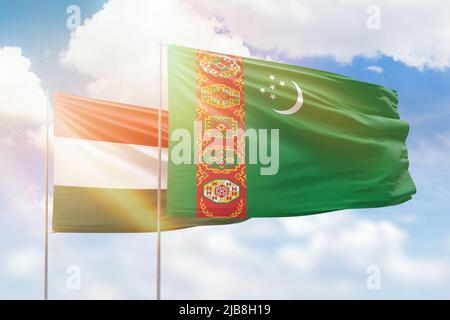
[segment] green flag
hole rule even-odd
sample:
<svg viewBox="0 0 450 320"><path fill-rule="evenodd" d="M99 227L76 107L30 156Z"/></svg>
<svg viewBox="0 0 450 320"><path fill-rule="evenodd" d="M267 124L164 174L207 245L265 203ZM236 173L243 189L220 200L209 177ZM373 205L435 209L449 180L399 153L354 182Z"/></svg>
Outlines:
<svg viewBox="0 0 450 320"><path fill-rule="evenodd" d="M407 201L416 190L408 171L409 164L405 142L409 129L408 123L400 120L397 108L398 97L396 92L381 86L358 81L336 74L284 64L172 46L168 46L169 102L169 151L167 211L169 215L205 218L218 217L230 217L239 218L297 216L343 209L390 206Z"/></svg>

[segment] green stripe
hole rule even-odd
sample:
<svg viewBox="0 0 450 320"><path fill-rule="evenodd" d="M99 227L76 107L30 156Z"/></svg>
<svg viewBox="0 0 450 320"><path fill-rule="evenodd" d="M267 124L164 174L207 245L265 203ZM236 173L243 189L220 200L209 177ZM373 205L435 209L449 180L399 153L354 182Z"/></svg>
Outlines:
<svg viewBox="0 0 450 320"><path fill-rule="evenodd" d="M90 233L88 232L105 233L146 232L155 232L156 228L157 190L89 188L81 187L55 186L54 193L53 232ZM224 224L240 222L243 220L214 219L178 218L165 216L165 210L162 211L161 231L173 230L195 226ZM162 191L162 207L165 208L166 200L166 192Z"/></svg>
<svg viewBox="0 0 450 320"><path fill-rule="evenodd" d="M173 46L168 46L168 67L169 113L169 131L170 135L175 129L184 129L188 131L191 137L195 137L194 130L194 125L196 117L196 52L195 50ZM168 164L168 185L172 186L168 194L168 211L175 216L181 217L185 216L190 217L196 216L196 164L174 165L171 161ZM175 143L169 143L169 154L171 154ZM191 159L194 159L194 149L191 147ZM191 141L191 146L194 142L195 141Z"/></svg>
<svg viewBox="0 0 450 320"><path fill-rule="evenodd" d="M289 65L252 59L244 59L246 129L279 129L279 170L277 175L260 175L261 165L247 165L247 202L249 217L271 217L305 215L344 209L378 207L398 204L408 200L416 190L408 171L409 164L405 142L409 129L408 123L399 120L397 109L397 93L384 87L355 80L341 75ZM298 112L288 116L275 113L272 109L287 109L295 103L298 95L291 81L296 81L303 91L304 104ZM275 92L277 99L273 101L258 91L262 87L268 88L271 83L277 86ZM276 81L271 81L268 75L276 75ZM285 81L285 86L281 87L278 81Z"/></svg>

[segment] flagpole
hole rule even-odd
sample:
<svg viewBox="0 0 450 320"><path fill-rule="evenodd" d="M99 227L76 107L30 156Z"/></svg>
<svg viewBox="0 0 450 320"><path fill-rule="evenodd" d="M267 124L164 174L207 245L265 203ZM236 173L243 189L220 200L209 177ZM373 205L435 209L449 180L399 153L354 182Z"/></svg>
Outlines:
<svg viewBox="0 0 450 320"><path fill-rule="evenodd" d="M50 102L50 97L48 89L47 92L46 125L45 162L45 242L44 275L44 300L48 300L48 221L49 207L48 198L49 176L48 172L49 162L49 124Z"/></svg>
<svg viewBox="0 0 450 320"><path fill-rule="evenodd" d="M162 41L160 41L160 92L159 97L158 120L158 181L157 204L157 253L156 288L156 300L161 300L161 169L162 147L162 74L163 52L163 48Z"/></svg>

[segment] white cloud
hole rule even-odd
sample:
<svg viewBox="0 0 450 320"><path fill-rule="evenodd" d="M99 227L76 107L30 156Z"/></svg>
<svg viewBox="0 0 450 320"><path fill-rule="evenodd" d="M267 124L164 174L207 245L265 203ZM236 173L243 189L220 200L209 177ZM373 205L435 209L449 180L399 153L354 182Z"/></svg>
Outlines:
<svg viewBox="0 0 450 320"><path fill-rule="evenodd" d="M409 286L429 284L429 286L442 284L444 283L448 283L448 279L450 271L450 266L448 262L440 258L416 259L411 259L400 253L393 253L386 262L386 267L389 274L394 275L396 280L404 283Z"/></svg>
<svg viewBox="0 0 450 320"><path fill-rule="evenodd" d="M390 288L388 295L400 297L403 288L445 287L449 282L450 260L442 258L412 255L408 253L408 234L390 221L377 221L361 218L351 211L304 217L269 220L251 220L240 225L211 228L200 228L169 233L164 236L164 290L166 298L239 298L353 298L370 297L370 291L366 288L367 267L374 264L380 267L383 283ZM252 230L261 228L274 230L269 236L256 235Z"/></svg>
<svg viewBox="0 0 450 320"><path fill-rule="evenodd" d="M410 158L412 162L419 164L428 166L432 165L437 169L439 164L444 166L450 162L450 133L446 133L434 134L429 139L419 138L417 145L410 149Z"/></svg>
<svg viewBox="0 0 450 320"><path fill-rule="evenodd" d="M31 66L31 61L22 55L21 49L17 47L0 47L0 115L4 126L4 121L15 119L28 122L32 124L40 124L45 122L45 113L47 102L45 93L41 87L41 80L30 70Z"/></svg>
<svg viewBox="0 0 450 320"><path fill-rule="evenodd" d="M379 73L379 74L384 72L384 69L382 67L374 65L370 65L372 66L368 66L367 69L368 70L375 73Z"/></svg>
<svg viewBox="0 0 450 320"><path fill-rule="evenodd" d="M86 91L89 96L143 105L159 106L159 76L160 42L196 47L242 55L250 55L241 38L217 32L223 26L217 19L199 14L188 4L182 1L111 0L97 13L82 26L76 29L72 36L67 48L61 55L62 64L88 76L92 79L86 86Z"/></svg>
<svg viewBox="0 0 450 320"><path fill-rule="evenodd" d="M9 275L16 278L29 278L36 277L41 271L40 265L42 258L40 250L33 248L23 248L21 249L15 249L7 254L2 258L3 266L4 271Z"/></svg>
<svg viewBox="0 0 450 320"><path fill-rule="evenodd" d="M34 130L30 129L26 131L26 135L29 143L43 149L44 147L45 149L46 141L46 126L42 126L38 129Z"/></svg>
<svg viewBox="0 0 450 320"><path fill-rule="evenodd" d="M363 218L354 212L348 211L314 216L279 219L254 219L241 224L218 227L204 227L162 233L162 292L165 299L248 299L269 298L273 299L318 298L371 298L373 293L366 286L368 265L380 266L382 281L382 295L388 297L403 297L406 289L412 292L411 297L421 298L420 291L426 288L435 290L448 288L449 283L449 260L443 257L417 255L408 252L408 234L391 222ZM50 237L50 250L51 271L50 290L52 298L89 299L146 299L154 297L155 274L155 234L105 235L100 236L55 234ZM66 288L67 275L65 271L68 265L78 265L81 269L81 291L71 291Z"/></svg>
<svg viewBox="0 0 450 320"><path fill-rule="evenodd" d="M22 192L19 197L14 197L13 202L18 212L28 215L32 215L38 212L42 212L44 208L44 194L40 190L38 186L32 184Z"/></svg>
<svg viewBox="0 0 450 320"><path fill-rule="evenodd" d="M37 147L43 150L46 146L46 138L47 130L46 125L43 125L35 129L30 129L26 130L25 135L26 135L27 143L28 143ZM51 138L53 135L53 126L50 122L49 127L49 147L51 150Z"/></svg>
<svg viewBox="0 0 450 320"><path fill-rule="evenodd" d="M8 216L2 215L5 218L13 225L22 229L24 234L22 236L30 236L37 240L42 240L44 233L45 203L45 192L41 188L34 184L31 184L26 187L23 186L23 181L18 186L23 188L21 191L11 190L6 195L11 197L11 205L8 209ZM49 196L49 222L51 222L52 206L53 201L51 196Z"/></svg>
<svg viewBox="0 0 450 320"><path fill-rule="evenodd" d="M14 136L10 134L5 134L0 140L0 146L15 146L16 144L16 142Z"/></svg>
<svg viewBox="0 0 450 320"><path fill-rule="evenodd" d="M450 32L446 13L449 9L450 3L444 1L439 5L431 6L422 1L411 1L406 7L401 3L384 0L378 3L381 10L381 30L371 30L366 27L367 14L366 9L371 5L371 1L323 1L229 0L226 6L211 1L197 0L190 2L176 0L160 1L132 0L110 0L95 15L74 31L67 47L61 54L60 60L63 65L87 76L89 80L85 87L88 96L156 107L159 103L159 42L170 43L242 55L250 55L247 44L256 49L261 50L275 59L287 57L330 56L341 62L350 62L354 56L361 55L373 57L383 54L408 65L421 69L425 67L442 69L450 66ZM430 16L428 23L418 23L414 20L401 17ZM368 69L374 72L381 72L383 68L371 65Z"/></svg>
<svg viewBox="0 0 450 320"><path fill-rule="evenodd" d="M283 220L289 233L298 239L303 240L307 244L297 245L289 245L288 249L293 253L297 248L297 254L302 253L312 268L317 267L329 257L333 257L350 268L356 271L376 262L382 269L384 273L394 281L403 282L410 285L426 283L435 284L447 279L450 275L449 270L450 262L443 259L427 258L415 258L408 256L406 252L407 234L392 222L386 221L374 221L358 218L348 212L342 212L331 215L324 215L312 217L307 220L303 219L297 219L293 221Z"/></svg>
<svg viewBox="0 0 450 320"><path fill-rule="evenodd" d="M371 14L366 11L368 7L374 4L371 0L316 1L306 0L300 1L290 0L286 1L268 0L229 0L225 6L218 2L203 0L193 0L196 7L204 14L223 18L225 26L233 35L241 37L258 49L267 50L277 50L291 57L312 56L331 56L342 62L349 62L356 54L371 57L383 54L413 67L446 68L450 66L450 27L447 13L450 9L450 3L444 0L433 2L433 5L425 1L395 1L381 0L376 2L381 14L380 30L367 29L366 23ZM427 22L419 21L413 17L423 17Z"/></svg>
<svg viewBox="0 0 450 320"><path fill-rule="evenodd" d="M47 49L42 53L42 55L44 58L48 58L50 57L52 53L51 50Z"/></svg>
<svg viewBox="0 0 450 320"><path fill-rule="evenodd" d="M9 149L9 151L17 152L19 148L23 149L23 145L30 143L42 147L43 143L41 137L46 118L47 98L45 93L41 86L41 81L39 77L31 71L31 61L22 55L22 50L18 47L0 47L0 147L18 147Z"/></svg>

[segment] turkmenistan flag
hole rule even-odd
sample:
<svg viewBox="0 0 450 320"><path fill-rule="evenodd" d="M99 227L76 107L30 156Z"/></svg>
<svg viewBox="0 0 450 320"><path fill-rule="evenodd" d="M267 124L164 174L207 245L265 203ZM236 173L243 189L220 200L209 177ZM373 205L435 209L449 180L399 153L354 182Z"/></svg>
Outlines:
<svg viewBox="0 0 450 320"><path fill-rule="evenodd" d="M304 215L351 208L379 207L398 204L409 200L416 190L408 171L409 164L405 142L409 129L408 124L400 120L397 108L398 97L394 90L331 73L284 64L173 46L168 47L169 102L169 166L167 205L168 214L179 217L272 217Z"/></svg>
<svg viewBox="0 0 450 320"><path fill-rule="evenodd" d="M151 232L156 230L158 174L158 110L153 109L62 94L56 94L54 98L54 194L53 227L54 232ZM223 219L210 221L188 217L170 217L165 214L167 175L167 112L163 112L162 123L162 207L161 230L170 230L201 225L226 223Z"/></svg>

